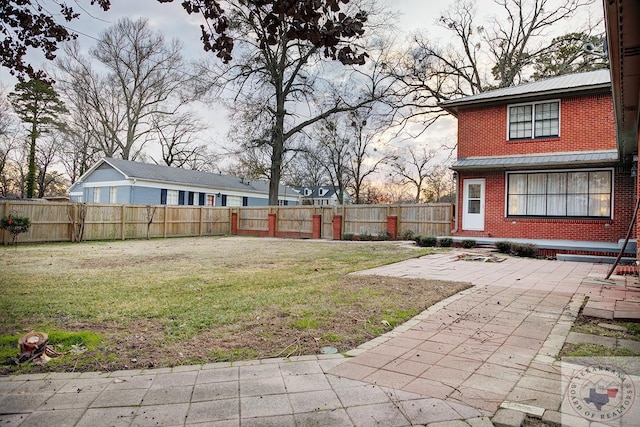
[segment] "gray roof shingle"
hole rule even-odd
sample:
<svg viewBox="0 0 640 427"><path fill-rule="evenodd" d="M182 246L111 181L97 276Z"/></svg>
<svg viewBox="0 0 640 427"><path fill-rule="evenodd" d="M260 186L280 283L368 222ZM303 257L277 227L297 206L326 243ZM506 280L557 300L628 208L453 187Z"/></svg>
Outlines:
<svg viewBox="0 0 640 427"><path fill-rule="evenodd" d="M608 69L603 69L581 73L568 74L510 87L502 88L477 94L439 103L444 109L455 114L458 106L477 104L494 101L516 99L524 96L545 95L562 94L587 90L592 89L602 89L610 87L610 73Z"/></svg>
<svg viewBox="0 0 640 427"><path fill-rule="evenodd" d="M269 189L269 182L260 180L252 181L243 181L238 177L226 175L171 167L144 163L112 158L104 158L103 161L121 172L128 178L132 178L164 182L186 184L210 188L214 188L264 193L268 193ZM281 184L279 194L296 195L294 190Z"/></svg>
<svg viewBox="0 0 640 427"><path fill-rule="evenodd" d="M296 190L300 193L302 198L323 198L328 199L332 197L336 192L334 186L330 185L323 185L319 186L308 186L296 187ZM313 192L308 196L304 196L304 189L306 188L310 189ZM319 193L320 189L325 191L322 197Z"/></svg>

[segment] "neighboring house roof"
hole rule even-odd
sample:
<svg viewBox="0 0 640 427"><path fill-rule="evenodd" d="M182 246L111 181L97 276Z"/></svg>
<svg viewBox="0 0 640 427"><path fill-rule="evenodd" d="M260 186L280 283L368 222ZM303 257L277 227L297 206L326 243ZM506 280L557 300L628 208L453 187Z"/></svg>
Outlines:
<svg viewBox="0 0 640 427"><path fill-rule="evenodd" d="M565 168L574 166L579 167L609 163L615 164L618 160L618 150L608 150L606 151L574 152L575 153L551 153L505 156L477 157L471 157L460 159L453 164L451 169L456 170L471 170L494 169L498 168L505 169L515 169L543 167L547 168L556 166Z"/></svg>
<svg viewBox="0 0 640 427"><path fill-rule="evenodd" d="M79 180L70 187L69 191L99 167L106 163L123 174L126 179L138 179L151 181L191 185L201 187L263 193L269 193L269 182L260 180L252 181L245 181L238 177L227 175L171 167L144 163L112 158L104 158L91 167ZM279 194L297 196L293 188L280 184Z"/></svg>
<svg viewBox="0 0 640 427"><path fill-rule="evenodd" d="M469 107L477 104L498 103L504 103L512 101L523 101L527 98L544 97L572 94L588 93L595 91L610 92L610 73L608 69L599 70L581 73L570 74L554 77L510 87L498 89L456 99L442 102L438 105L457 117L459 107Z"/></svg>
<svg viewBox="0 0 640 427"><path fill-rule="evenodd" d="M300 194L303 198L307 198L316 199L314 198L328 199L332 198L336 193L334 186L330 185L325 186L310 186L296 187L296 189ZM307 189L311 189L311 194L305 197L304 190ZM320 189L324 190L323 191L323 196L320 195Z"/></svg>

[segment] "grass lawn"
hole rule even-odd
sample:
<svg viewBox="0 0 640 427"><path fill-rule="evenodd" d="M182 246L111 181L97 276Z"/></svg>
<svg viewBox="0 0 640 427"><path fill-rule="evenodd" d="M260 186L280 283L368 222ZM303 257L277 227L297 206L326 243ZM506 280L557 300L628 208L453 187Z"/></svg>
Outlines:
<svg viewBox="0 0 640 427"><path fill-rule="evenodd" d="M228 237L224 238L192 238L140 241L93 242L76 244L19 245L15 247L0 247L0 361L16 355L18 336L30 331L46 332L58 350L69 352L64 356L53 360L44 367L2 365L1 372L51 370L110 370L154 367L319 353L323 346L333 346L344 352L381 334L437 302L466 288L468 284L382 277L347 275L352 272L428 254L430 250L417 248L402 242L336 242ZM87 352L76 354L69 351L85 344Z"/></svg>

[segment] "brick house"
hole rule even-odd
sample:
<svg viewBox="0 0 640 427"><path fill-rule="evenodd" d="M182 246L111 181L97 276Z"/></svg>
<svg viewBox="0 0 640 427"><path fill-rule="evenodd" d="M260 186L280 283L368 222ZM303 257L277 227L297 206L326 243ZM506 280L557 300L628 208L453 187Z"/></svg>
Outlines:
<svg viewBox="0 0 640 427"><path fill-rule="evenodd" d="M556 77L508 88L504 88L442 103L442 107L458 119L457 160L451 168L457 173L458 191L456 223L453 236L488 241L519 239L550 248L549 242L557 241L574 242L572 246L586 249L594 246L609 247L613 253L619 241L625 238L633 213L637 169L629 156L621 156L616 144L616 132L609 69Z"/></svg>

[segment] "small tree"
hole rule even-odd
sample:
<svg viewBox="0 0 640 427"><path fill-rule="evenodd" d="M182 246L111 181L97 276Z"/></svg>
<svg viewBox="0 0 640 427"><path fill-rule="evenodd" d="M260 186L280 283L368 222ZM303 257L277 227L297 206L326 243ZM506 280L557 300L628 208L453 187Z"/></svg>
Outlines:
<svg viewBox="0 0 640 427"><path fill-rule="evenodd" d="M28 217L13 216L12 214L7 215L7 216L0 218L0 229L7 230L12 236L11 244L17 244L17 236L20 234L28 231L31 225L30 220Z"/></svg>

